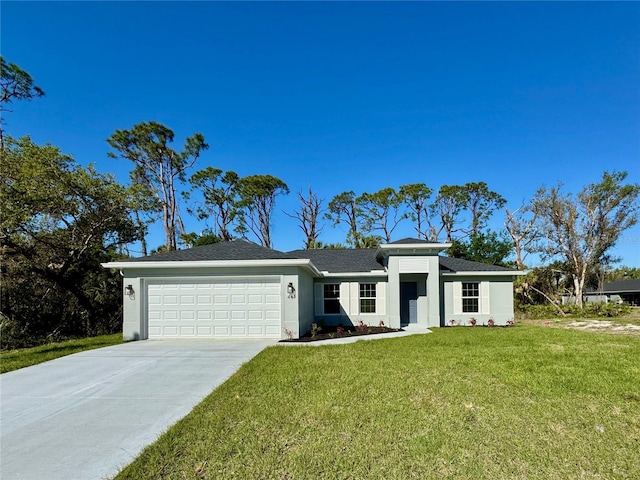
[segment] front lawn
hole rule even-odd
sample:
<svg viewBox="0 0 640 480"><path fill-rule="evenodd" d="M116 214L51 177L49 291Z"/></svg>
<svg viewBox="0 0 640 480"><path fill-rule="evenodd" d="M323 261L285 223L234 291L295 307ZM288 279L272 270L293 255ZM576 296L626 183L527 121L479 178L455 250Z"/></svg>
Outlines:
<svg viewBox="0 0 640 480"><path fill-rule="evenodd" d="M510 328L441 328L427 335L309 348L271 347L256 357L173 427L120 474L117 479L418 479L445 478L468 479L640 479L640 342L639 338L529 326Z"/></svg>
<svg viewBox="0 0 640 480"><path fill-rule="evenodd" d="M40 363L82 351L114 345L123 342L122 333L118 334L105 335L80 339L71 340L28 348L4 351L0 352L0 373L4 373Z"/></svg>

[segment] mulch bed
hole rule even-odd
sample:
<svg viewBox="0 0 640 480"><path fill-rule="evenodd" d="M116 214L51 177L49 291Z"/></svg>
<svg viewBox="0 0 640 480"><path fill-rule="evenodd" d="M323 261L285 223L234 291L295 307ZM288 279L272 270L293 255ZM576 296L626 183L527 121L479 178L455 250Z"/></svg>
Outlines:
<svg viewBox="0 0 640 480"><path fill-rule="evenodd" d="M402 329L398 329L386 327L373 326L369 326L365 328L359 328L355 326L345 326L341 327L325 326L313 336L312 335L311 330L298 339L290 339L280 340L280 342L286 342L290 343L297 342L312 342L322 340L369 335L381 334L402 331Z"/></svg>

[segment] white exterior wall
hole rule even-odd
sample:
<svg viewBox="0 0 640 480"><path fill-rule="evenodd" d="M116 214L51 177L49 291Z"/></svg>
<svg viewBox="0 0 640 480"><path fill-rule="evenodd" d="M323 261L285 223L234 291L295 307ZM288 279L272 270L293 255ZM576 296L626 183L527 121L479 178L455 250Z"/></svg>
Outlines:
<svg viewBox="0 0 640 480"><path fill-rule="evenodd" d="M393 328L400 328L401 324L400 289L400 283L404 281L418 281L418 324L427 327L440 326L440 294L439 259L437 255L394 254L389 256L387 265L388 273L388 308L389 326Z"/></svg>
<svg viewBox="0 0 640 480"><path fill-rule="evenodd" d="M194 277L213 280L223 277L258 279L264 275L280 277L281 289L281 338L287 338L284 332L285 328L292 330L295 338L305 332L300 332L299 323L301 312L301 303L313 297L309 293L310 276L297 267L245 267L243 268L200 268L196 270L183 268L155 268L151 269L131 268L123 271L124 276L122 289L123 295L123 339L128 340L142 340L148 338L148 320L146 292L147 288L147 280L193 279ZM286 289L290 281L296 288L296 298L288 298ZM311 316L313 306L307 308L301 315L308 320ZM130 296L125 294L125 286L131 284L135 293ZM303 281L301 289L299 278L309 277Z"/></svg>
<svg viewBox="0 0 640 480"><path fill-rule="evenodd" d="M315 285L315 296L314 306L315 322L322 322L326 325L356 325L361 321L370 326L376 326L382 321L388 326L387 303L388 288L386 278L382 277L356 277L354 278L329 278L317 279ZM323 284L340 284L340 298L341 314L325 314L323 310ZM359 285L362 283L376 283L376 313L360 313Z"/></svg>
<svg viewBox="0 0 640 480"><path fill-rule="evenodd" d="M314 280L310 275L303 271L301 271L298 277L298 291L297 295L299 314L299 320L295 326L297 333L293 338L298 338L310 330L311 326L315 319L314 310Z"/></svg>
<svg viewBox="0 0 640 480"><path fill-rule="evenodd" d="M489 319L493 319L496 325L506 325L508 321L514 319L513 300L513 282L510 276L457 276L448 276L443 279L443 286L444 296L443 300L444 312L443 326L450 325L450 320L455 320L457 325L469 325L472 317L477 320L477 325L486 325ZM479 313L462 313L461 307L457 304L461 282L480 282L480 298Z"/></svg>
<svg viewBox="0 0 640 480"><path fill-rule="evenodd" d="M148 338L148 332L144 320L144 312L142 300L145 294L140 278L128 275L129 272L124 272L122 291L123 299L123 339L128 341L131 340L140 340ZM124 292L127 285L132 285L134 294L128 295Z"/></svg>

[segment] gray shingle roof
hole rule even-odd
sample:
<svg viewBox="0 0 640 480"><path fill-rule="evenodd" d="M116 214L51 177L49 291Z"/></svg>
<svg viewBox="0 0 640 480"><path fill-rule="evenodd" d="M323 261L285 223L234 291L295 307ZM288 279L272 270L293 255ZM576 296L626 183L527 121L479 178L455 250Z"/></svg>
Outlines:
<svg viewBox="0 0 640 480"><path fill-rule="evenodd" d="M512 269L494 265L471 261L457 258L439 256L440 264L440 270L446 272L482 272L511 271L515 271Z"/></svg>
<svg viewBox="0 0 640 480"><path fill-rule="evenodd" d="M406 238L391 242L387 243L390 245L399 244L421 244L432 243L425 240L413 238Z"/></svg>
<svg viewBox="0 0 640 480"><path fill-rule="evenodd" d="M175 251L126 260L128 262L197 261L228 260L270 260L293 259L309 259L315 265L318 270L333 273L353 273L377 271L384 272L384 267L376 258L377 249L336 249L298 250L290 252L283 252L263 247L248 241L236 240ZM507 268L460 259L439 256L440 270L446 272L480 272L511 271ZM422 241L414 239L404 239L393 243L417 243Z"/></svg>
<svg viewBox="0 0 640 480"><path fill-rule="evenodd" d="M640 292L640 279L630 279L628 280L622 280L606 283L603 288L603 292L608 293L623 293Z"/></svg>
<svg viewBox="0 0 640 480"><path fill-rule="evenodd" d="M241 239L231 241L163 253L132 259L129 261L142 262L179 261L199 261L222 260L260 260L283 259L295 258L286 253L264 247L258 245Z"/></svg>
<svg viewBox="0 0 640 480"><path fill-rule="evenodd" d="M310 259L313 264L321 271L327 271L333 273L384 271L384 267L375 259L376 249L313 249L311 250L297 250L288 253L296 258Z"/></svg>

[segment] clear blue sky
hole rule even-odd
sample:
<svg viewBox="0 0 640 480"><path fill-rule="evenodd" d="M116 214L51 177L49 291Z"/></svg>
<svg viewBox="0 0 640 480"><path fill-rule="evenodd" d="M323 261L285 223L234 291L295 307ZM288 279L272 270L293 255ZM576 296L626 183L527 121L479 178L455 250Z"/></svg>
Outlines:
<svg viewBox="0 0 640 480"><path fill-rule="evenodd" d="M303 236L294 222L280 212L297 208L295 193L310 186L326 201L346 190L373 192L384 187L424 181L436 191L441 185L483 181L507 199L513 210L544 184L551 186L563 181L567 191L576 192L585 184L598 181L604 169L629 171L629 180L640 183L640 2L581 2L435 2L321 2L305 3L283 2L107 2L1 2L2 56L28 71L47 96L14 106L6 117L8 133L14 136L30 134L37 143L51 142L83 164L93 162L100 172L110 172L126 183L131 165L126 160L108 160L106 139L117 129L129 128L138 122L156 120L174 129L180 147L185 137L200 131L211 146L196 165L200 168L210 165L244 175L272 173L285 181L293 193L279 201L273 227L274 248L288 250L302 247ZM625 233L616 251L628 266L640 266L640 226ZM326 225L320 239L326 242L344 241L346 230ZM502 212L495 215L491 227L499 229L504 221ZM159 225L150 242L154 246L163 242ZM414 235L408 221L396 238ZM205 226L189 222L196 232Z"/></svg>

